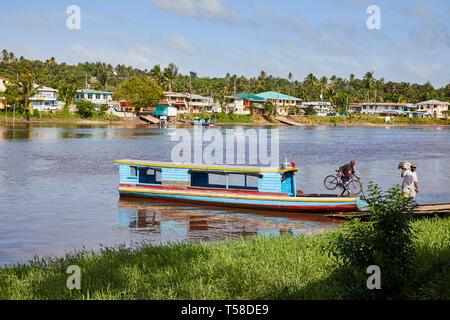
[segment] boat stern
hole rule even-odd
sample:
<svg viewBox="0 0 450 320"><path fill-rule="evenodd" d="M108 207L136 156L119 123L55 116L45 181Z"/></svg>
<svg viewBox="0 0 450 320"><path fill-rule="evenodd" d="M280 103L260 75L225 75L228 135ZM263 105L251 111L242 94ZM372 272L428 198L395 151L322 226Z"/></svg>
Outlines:
<svg viewBox="0 0 450 320"><path fill-rule="evenodd" d="M358 210L362 209L363 208L369 207L369 206L368 202L364 199L366 198L361 196L357 199L356 203Z"/></svg>

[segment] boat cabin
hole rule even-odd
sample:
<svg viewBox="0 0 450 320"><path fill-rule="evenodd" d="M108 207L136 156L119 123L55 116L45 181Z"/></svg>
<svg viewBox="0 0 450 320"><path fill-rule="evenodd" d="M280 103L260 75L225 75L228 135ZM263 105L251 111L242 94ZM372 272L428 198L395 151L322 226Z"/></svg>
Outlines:
<svg viewBox="0 0 450 320"><path fill-rule="evenodd" d="M295 166L278 168L260 167L244 167L221 165L185 164L177 164L170 162L160 162L133 160L118 160L113 162L119 166L120 184L124 185L157 186L179 188L220 189L230 191L245 191L279 193L283 193L293 197L296 197L296 187L295 174L298 170Z"/></svg>

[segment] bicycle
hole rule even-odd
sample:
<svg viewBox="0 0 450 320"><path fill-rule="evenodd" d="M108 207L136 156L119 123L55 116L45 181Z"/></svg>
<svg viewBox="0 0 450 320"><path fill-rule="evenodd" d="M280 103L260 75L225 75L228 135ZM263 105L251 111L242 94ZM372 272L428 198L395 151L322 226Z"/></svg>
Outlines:
<svg viewBox="0 0 450 320"><path fill-rule="evenodd" d="M353 175L350 175L350 177L347 182L343 183L341 174L339 170L336 170L337 173L334 175L328 175L324 180L324 185L326 189L331 190L335 190L338 186L342 188L343 190L342 194L346 191L353 195L358 195L363 191L362 189L362 185L359 180L355 179L354 179Z"/></svg>

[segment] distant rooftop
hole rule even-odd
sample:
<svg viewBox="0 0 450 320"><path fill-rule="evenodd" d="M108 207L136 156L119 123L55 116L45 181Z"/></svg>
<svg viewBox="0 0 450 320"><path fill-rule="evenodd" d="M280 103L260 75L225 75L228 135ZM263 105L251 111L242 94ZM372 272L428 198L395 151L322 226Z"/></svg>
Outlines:
<svg viewBox="0 0 450 320"><path fill-rule="evenodd" d="M270 99L274 100L278 99L287 100L293 100L302 101L299 98L276 92L270 91L266 92L263 92L256 95L265 99Z"/></svg>
<svg viewBox="0 0 450 320"><path fill-rule="evenodd" d="M89 89L84 89L80 90L77 90L77 93L81 93L96 94L113 94L113 92L109 91L105 91Z"/></svg>
<svg viewBox="0 0 450 320"><path fill-rule="evenodd" d="M48 87L42 86L40 86L36 84L33 85L34 88L38 88L39 91L45 91L58 92L58 90Z"/></svg>
<svg viewBox="0 0 450 320"><path fill-rule="evenodd" d="M371 102L363 102L365 103L360 103L356 105L365 105L382 106L406 106L413 105L413 103L385 103L377 102L379 103Z"/></svg>
<svg viewBox="0 0 450 320"><path fill-rule="evenodd" d="M250 100L258 101L262 101L266 100L264 98L257 95L252 94L248 93L241 93L233 95L229 96L231 97L235 97Z"/></svg>
<svg viewBox="0 0 450 320"><path fill-rule="evenodd" d="M418 104L449 104L448 102L444 102L437 100L430 100L426 101L417 103Z"/></svg>

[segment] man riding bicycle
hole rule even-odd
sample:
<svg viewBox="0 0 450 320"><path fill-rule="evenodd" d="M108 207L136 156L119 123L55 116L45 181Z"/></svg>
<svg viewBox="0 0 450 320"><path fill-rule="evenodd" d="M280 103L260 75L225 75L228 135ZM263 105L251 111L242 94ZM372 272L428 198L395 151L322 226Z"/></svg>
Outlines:
<svg viewBox="0 0 450 320"><path fill-rule="evenodd" d="M351 191L346 188L345 189L345 184L349 181L352 175L359 180L361 179L355 174L354 167L356 163L355 160L351 160L350 163L348 163L344 165L339 168L339 172L341 173L341 179L344 187L341 196L343 196L346 190L348 192L348 196L350 196L350 192Z"/></svg>

